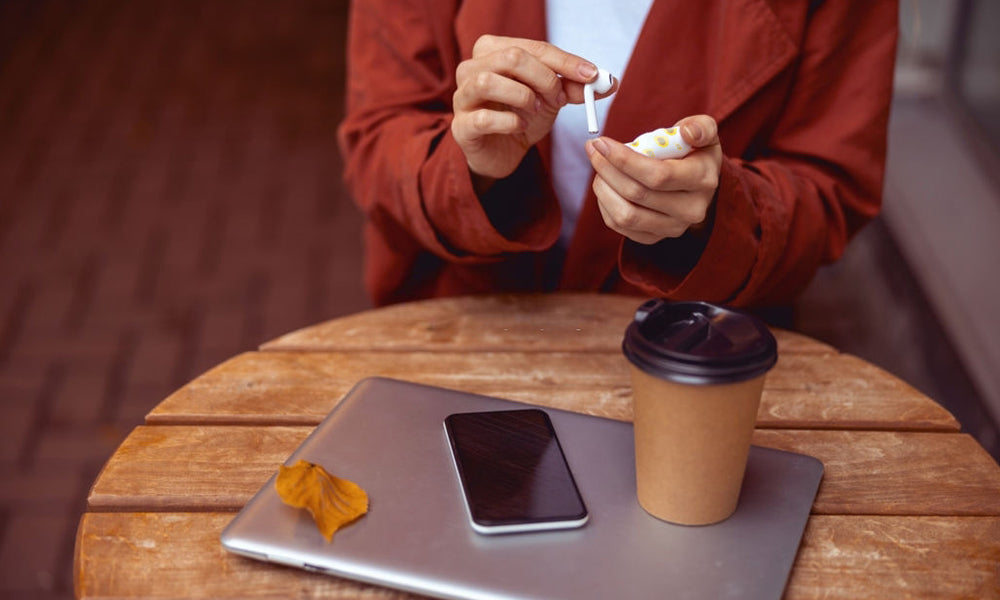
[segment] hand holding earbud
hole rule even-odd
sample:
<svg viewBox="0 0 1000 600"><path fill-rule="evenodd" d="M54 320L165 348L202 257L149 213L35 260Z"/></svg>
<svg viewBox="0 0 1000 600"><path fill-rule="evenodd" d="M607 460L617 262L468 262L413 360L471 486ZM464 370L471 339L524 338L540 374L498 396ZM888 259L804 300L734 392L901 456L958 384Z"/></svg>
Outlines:
<svg viewBox="0 0 1000 600"><path fill-rule="evenodd" d="M494 180L510 175L517 167L530 147L549 134L559 109L567 103L580 103L584 101L584 84L595 80L597 68L586 60L541 41L485 35L477 40L470 59L462 62L456 70L456 91L453 97L454 117L451 124L451 134L464 154L478 192L483 192Z"/></svg>
<svg viewBox="0 0 1000 600"><path fill-rule="evenodd" d="M722 161L722 152L715 120L704 114L683 119L672 128L668 128L662 140L657 140L655 130L632 141L644 146L648 140L659 149L670 148L669 140L673 140L672 152L682 153L683 160L664 160L646 155L638 149L603 137L587 142L586 149L596 174L593 185L603 219L608 227L641 244L652 244L669 237L679 237L689 229L705 221L718 187ZM690 146L689 153L684 153L684 144Z"/></svg>

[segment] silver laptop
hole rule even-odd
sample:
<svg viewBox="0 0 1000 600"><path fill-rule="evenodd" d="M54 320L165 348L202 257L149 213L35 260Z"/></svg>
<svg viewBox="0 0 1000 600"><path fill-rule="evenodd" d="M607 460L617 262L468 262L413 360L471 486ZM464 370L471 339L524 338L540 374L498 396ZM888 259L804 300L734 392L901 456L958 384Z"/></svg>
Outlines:
<svg viewBox="0 0 1000 600"><path fill-rule="evenodd" d="M369 514L337 532L330 544L322 537L308 512L282 504L270 479L222 533L223 547L240 555L441 598L505 599L668 598L781 598L824 470L816 458L753 446L736 514L720 524L701 527L671 525L650 516L636 503L632 424L546 408L591 517L580 529L490 536L478 535L470 525L442 421L452 413L525 408L521 403L382 378L361 380L286 462L304 459L321 465L333 474L356 482L370 494Z"/></svg>

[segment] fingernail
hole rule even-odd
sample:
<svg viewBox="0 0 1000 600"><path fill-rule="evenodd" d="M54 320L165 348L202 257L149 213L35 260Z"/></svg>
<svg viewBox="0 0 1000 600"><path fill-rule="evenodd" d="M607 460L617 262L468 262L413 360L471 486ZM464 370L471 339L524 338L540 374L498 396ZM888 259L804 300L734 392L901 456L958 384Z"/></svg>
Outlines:
<svg viewBox="0 0 1000 600"><path fill-rule="evenodd" d="M535 113L539 113L541 112L543 108L543 104L541 99L536 97L534 105L534 109Z"/></svg>
<svg viewBox="0 0 1000 600"><path fill-rule="evenodd" d="M592 142L593 146L598 152L604 156L608 156L609 149L606 143L600 137Z"/></svg>
<svg viewBox="0 0 1000 600"><path fill-rule="evenodd" d="M693 123L689 123L684 126L685 131L686 130L688 139L693 142L697 142L701 140L702 134L702 129L699 124Z"/></svg>
<svg viewBox="0 0 1000 600"><path fill-rule="evenodd" d="M595 77L598 72L597 68L593 65L588 63L582 63L578 68L578 72L585 80L589 81Z"/></svg>
<svg viewBox="0 0 1000 600"><path fill-rule="evenodd" d="M560 92L557 98L558 107L565 106L568 100L565 91L560 91Z"/></svg>

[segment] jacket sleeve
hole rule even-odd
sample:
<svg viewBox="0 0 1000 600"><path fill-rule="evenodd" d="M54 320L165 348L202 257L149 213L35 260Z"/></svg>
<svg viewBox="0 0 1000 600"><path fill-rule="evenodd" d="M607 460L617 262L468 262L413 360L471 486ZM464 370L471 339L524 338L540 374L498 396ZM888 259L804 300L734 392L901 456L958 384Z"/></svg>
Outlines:
<svg viewBox="0 0 1000 600"><path fill-rule="evenodd" d="M537 150L532 151L515 174L482 199L475 194L464 155L450 134L455 69L461 59L453 29L455 7L449 2L393 2L386 0L359 0L352 4L349 29L346 115L337 132L344 162L344 179L352 198L375 226L408 234L417 245L448 261L463 263L492 262L507 253L544 249L557 239L561 220L558 205L544 174Z"/></svg>
<svg viewBox="0 0 1000 600"><path fill-rule="evenodd" d="M839 258L850 238L880 210L897 31L896 2L882 1L843 2L823 1L807 24L794 70L791 88L776 124L749 156L723 158L709 239L700 245L688 236L645 247L625 239L619 259L622 276L645 293L678 299L699 298L739 305L760 305L787 302L806 286L818 268ZM685 265L671 257L696 249L697 263Z"/></svg>

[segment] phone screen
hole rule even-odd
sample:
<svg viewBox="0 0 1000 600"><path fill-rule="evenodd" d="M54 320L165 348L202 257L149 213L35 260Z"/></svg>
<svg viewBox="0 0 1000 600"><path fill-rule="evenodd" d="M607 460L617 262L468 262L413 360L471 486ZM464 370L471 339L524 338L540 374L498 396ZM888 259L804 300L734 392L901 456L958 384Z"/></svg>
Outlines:
<svg viewBox="0 0 1000 600"><path fill-rule="evenodd" d="M540 409L452 414L444 420L473 528L480 533L502 533L580 527L586 522L588 515L548 415Z"/></svg>

